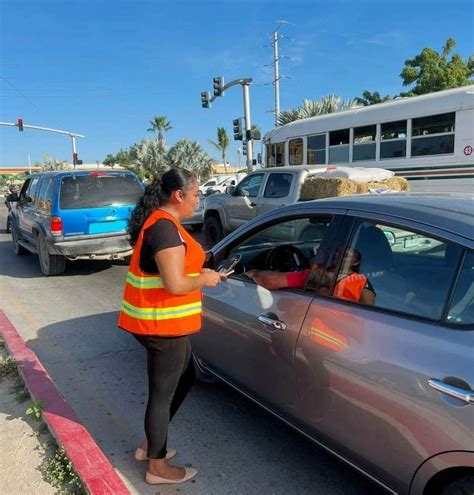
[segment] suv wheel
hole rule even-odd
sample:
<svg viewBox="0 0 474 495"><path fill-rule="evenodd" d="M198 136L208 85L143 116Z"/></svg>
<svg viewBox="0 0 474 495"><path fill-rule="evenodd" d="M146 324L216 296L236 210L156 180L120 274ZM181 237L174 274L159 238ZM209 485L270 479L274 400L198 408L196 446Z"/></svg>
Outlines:
<svg viewBox="0 0 474 495"><path fill-rule="evenodd" d="M222 226L220 220L216 217L210 216L205 219L204 225L204 230L207 247L210 248L224 238L224 234Z"/></svg>
<svg viewBox="0 0 474 495"><path fill-rule="evenodd" d="M63 273L65 269L65 257L58 255L51 255L48 251L46 242L43 236L39 233L37 240L39 259L41 271L45 276L51 276L58 275Z"/></svg>
<svg viewBox="0 0 474 495"><path fill-rule="evenodd" d="M11 227L12 241L13 249L14 253L18 256L29 254L29 251L25 248L19 244L19 237L18 232L16 227L12 223Z"/></svg>

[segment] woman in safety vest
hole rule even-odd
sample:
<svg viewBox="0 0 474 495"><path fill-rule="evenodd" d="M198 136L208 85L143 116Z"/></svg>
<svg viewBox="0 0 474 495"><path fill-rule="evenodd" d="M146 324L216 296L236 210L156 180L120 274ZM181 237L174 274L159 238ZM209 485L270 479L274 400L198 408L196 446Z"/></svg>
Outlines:
<svg viewBox="0 0 474 495"><path fill-rule="evenodd" d="M145 428L146 438L135 453L136 460L149 460L145 481L150 484L168 484L181 483L195 477L197 469L171 466L167 461L177 453L167 447L168 425L188 392L194 380L194 372L189 335L201 329L201 287L216 286L226 276L212 270L202 269L205 258L203 249L181 225L180 221L192 216L199 202L199 183L192 173L184 169L171 169L148 186L132 214L129 224L130 241L134 249L126 279L124 294L118 324L120 328L132 334L147 351L149 394L145 417Z"/></svg>

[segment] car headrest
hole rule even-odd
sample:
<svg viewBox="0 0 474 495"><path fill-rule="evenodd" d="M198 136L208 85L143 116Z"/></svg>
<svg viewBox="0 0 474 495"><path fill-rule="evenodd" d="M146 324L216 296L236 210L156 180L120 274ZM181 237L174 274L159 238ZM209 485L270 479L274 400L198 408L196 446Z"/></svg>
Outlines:
<svg viewBox="0 0 474 495"><path fill-rule="evenodd" d="M393 259L391 247L387 238L381 229L371 225L361 227L354 248L361 254L361 259L359 269L360 273L366 274L390 270L393 265Z"/></svg>

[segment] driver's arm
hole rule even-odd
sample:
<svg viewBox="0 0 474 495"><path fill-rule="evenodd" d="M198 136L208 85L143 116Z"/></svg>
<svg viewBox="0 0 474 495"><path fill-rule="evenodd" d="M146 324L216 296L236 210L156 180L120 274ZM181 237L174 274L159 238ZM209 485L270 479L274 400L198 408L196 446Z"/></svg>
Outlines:
<svg viewBox="0 0 474 495"><path fill-rule="evenodd" d="M270 290L294 287L292 288L301 288L305 286L309 272L307 269L300 272L277 272L271 271L251 270L246 272L246 276L252 279L259 285Z"/></svg>

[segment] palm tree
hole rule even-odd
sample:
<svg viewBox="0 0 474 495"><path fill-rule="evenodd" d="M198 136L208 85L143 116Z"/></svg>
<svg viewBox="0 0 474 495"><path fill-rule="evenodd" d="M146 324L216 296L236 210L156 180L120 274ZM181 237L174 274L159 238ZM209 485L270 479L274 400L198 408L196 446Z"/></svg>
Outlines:
<svg viewBox="0 0 474 495"><path fill-rule="evenodd" d="M163 142L159 140L150 140L146 139L134 145L133 153L135 156L133 164L134 169L139 176L147 175L150 178L154 178L162 174L168 168L166 148Z"/></svg>
<svg viewBox="0 0 474 495"><path fill-rule="evenodd" d="M280 112L278 116L278 124L283 125L296 120L332 113L347 109L353 108L358 106L357 98L345 100L336 95L329 95L317 100L311 100L305 99L302 106L292 109Z"/></svg>
<svg viewBox="0 0 474 495"><path fill-rule="evenodd" d="M209 175L212 171L212 165L214 161L202 148L200 144L195 141L190 141L183 138L170 148L168 155L168 163L170 167L185 168L195 173L200 178Z"/></svg>
<svg viewBox="0 0 474 495"><path fill-rule="evenodd" d="M36 165L41 167L42 171L67 170L72 168L67 162L63 160L59 160L55 159L52 155L46 154L43 157L43 162L37 162Z"/></svg>
<svg viewBox="0 0 474 495"><path fill-rule="evenodd" d="M217 142L210 140L207 141L216 148L221 154L223 161L225 173L227 173L226 154L228 148L230 144L230 140L224 127L217 127Z"/></svg>
<svg viewBox="0 0 474 495"><path fill-rule="evenodd" d="M164 140L163 133L172 130L171 122L167 120L166 116L162 115L160 116L156 116L150 122L151 127L146 130L152 132L157 131L157 140L163 142Z"/></svg>

